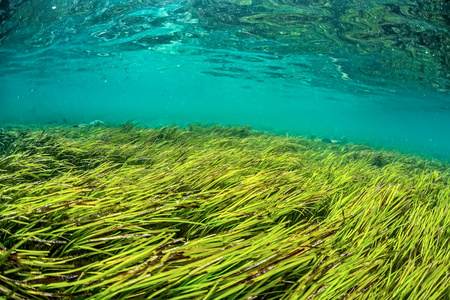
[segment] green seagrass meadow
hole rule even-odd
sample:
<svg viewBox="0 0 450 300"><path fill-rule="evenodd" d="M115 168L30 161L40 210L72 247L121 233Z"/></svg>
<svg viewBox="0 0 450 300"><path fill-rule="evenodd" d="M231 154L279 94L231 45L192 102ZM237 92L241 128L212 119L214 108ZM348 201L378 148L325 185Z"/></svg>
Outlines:
<svg viewBox="0 0 450 300"><path fill-rule="evenodd" d="M246 299L450 299L450 172L447 164L387 151L376 151L367 146L350 144L340 145L298 137L283 136L255 131L247 127L231 127L190 125L185 128L169 127L150 129L127 123L119 127L96 126L60 127L6 127L0 130L0 299Z"/></svg>

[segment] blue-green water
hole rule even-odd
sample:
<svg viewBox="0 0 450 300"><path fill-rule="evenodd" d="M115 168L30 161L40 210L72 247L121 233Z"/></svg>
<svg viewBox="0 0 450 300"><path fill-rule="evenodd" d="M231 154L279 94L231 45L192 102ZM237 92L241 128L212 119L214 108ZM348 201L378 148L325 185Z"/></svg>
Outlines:
<svg viewBox="0 0 450 300"><path fill-rule="evenodd" d="M26 1L2 0L0 20L0 125L14 124L76 124L100 120L114 125L131 120L147 127L174 124L206 123L228 125L250 125L254 128L273 132L317 136L368 144L379 148L399 150L445 160L450 160L450 5L443 1L372 1L242 0L141 1Z"/></svg>

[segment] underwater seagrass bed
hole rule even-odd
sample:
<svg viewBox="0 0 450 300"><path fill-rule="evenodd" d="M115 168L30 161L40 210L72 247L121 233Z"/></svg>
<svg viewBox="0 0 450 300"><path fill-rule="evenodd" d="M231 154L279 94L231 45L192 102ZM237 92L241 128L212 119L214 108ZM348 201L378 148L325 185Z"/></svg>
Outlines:
<svg viewBox="0 0 450 300"><path fill-rule="evenodd" d="M119 127L52 127L44 128L19 127L3 128L0 133L0 299L51 299L55 298L96 299L450 299L450 173L447 165L415 157L409 157L393 152L376 151L364 145L337 145L314 141L299 137L280 136L251 130L247 127L228 127L192 125L185 128L167 127L156 129L140 128L128 123Z"/></svg>

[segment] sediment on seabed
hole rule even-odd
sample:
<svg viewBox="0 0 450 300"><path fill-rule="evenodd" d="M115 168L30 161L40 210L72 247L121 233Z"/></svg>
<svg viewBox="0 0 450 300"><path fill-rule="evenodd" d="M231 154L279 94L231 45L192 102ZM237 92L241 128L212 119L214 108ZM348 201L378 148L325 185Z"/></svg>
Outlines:
<svg viewBox="0 0 450 300"><path fill-rule="evenodd" d="M140 128L128 123L116 128L103 126L30 128L13 127L0 130L0 295L0 299L50 299L54 298L95 299L373 299L449 299L450 289L450 172L447 165L415 157L409 157L393 152L376 151L366 146L349 144L339 145L313 141L299 137L278 136L251 130L247 127L229 127L192 125L185 128L167 127L156 129Z"/></svg>

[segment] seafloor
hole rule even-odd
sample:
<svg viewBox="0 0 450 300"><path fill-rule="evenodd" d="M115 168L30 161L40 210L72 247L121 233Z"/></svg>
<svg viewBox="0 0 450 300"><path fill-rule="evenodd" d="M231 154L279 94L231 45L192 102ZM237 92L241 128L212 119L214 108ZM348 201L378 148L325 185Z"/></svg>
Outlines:
<svg viewBox="0 0 450 300"><path fill-rule="evenodd" d="M192 125L185 128L167 127L156 129L140 128L128 123L119 127L93 126L63 127L11 127L0 130L0 295L0 299L51 299L55 298L96 299L450 299L450 170L448 165L418 157L407 156L394 152L376 151L366 146L312 140L300 137L282 136L254 131L249 128Z"/></svg>

